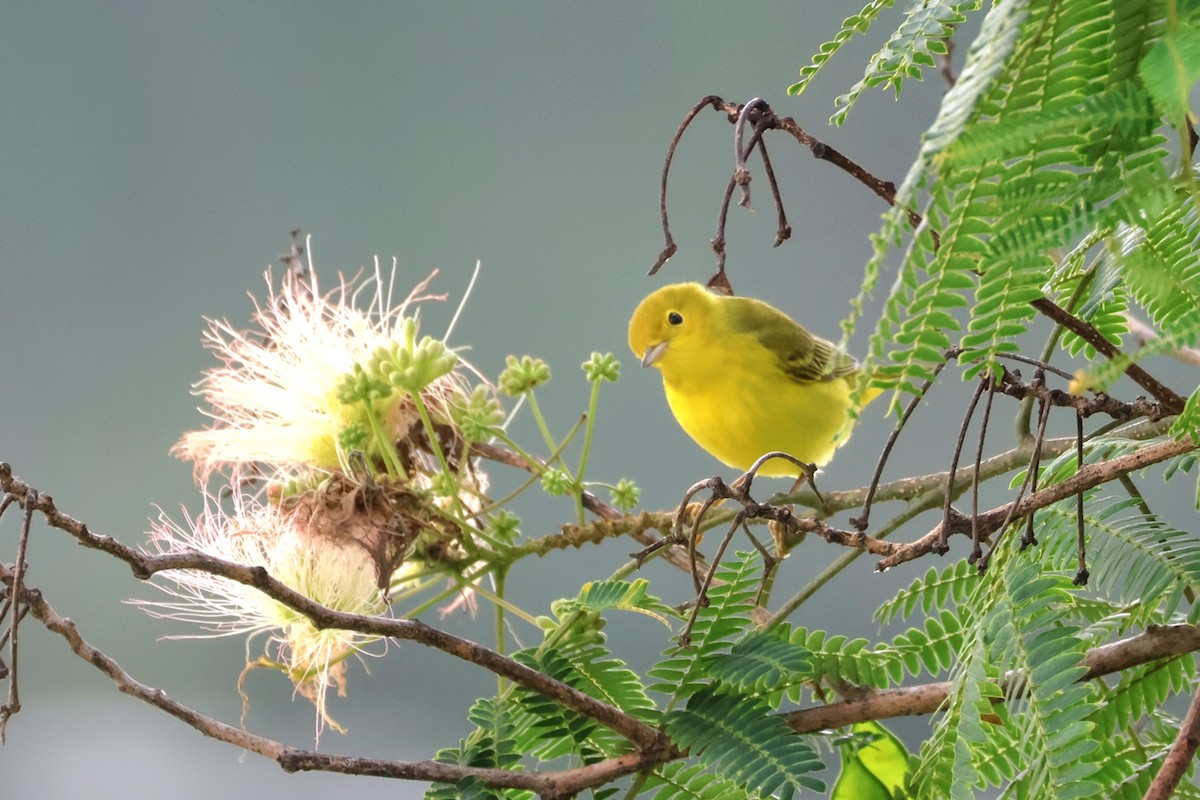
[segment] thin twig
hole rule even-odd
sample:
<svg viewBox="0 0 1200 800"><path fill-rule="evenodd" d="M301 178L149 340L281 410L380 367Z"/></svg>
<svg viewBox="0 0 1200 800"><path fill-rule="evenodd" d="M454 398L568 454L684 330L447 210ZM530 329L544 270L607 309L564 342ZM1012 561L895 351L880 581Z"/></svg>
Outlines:
<svg viewBox="0 0 1200 800"><path fill-rule="evenodd" d="M985 388L991 386L993 382L990 375L978 382L974 393L961 423L958 437L953 452L950 467L948 471L949 477L943 511L943 533L949 525L954 488L953 480L957 470L960 456L962 452L970 422ZM939 554L943 554L950 549L945 535L942 540L934 550Z"/></svg>
<svg viewBox="0 0 1200 800"><path fill-rule="evenodd" d="M981 541L978 525L980 474L980 469L984 447L996 385L994 379L988 381L988 393L980 428L972 475L972 526L971 530L972 548L968 563L974 563L982 556Z"/></svg>
<svg viewBox="0 0 1200 800"><path fill-rule="evenodd" d="M11 585L9 589L9 610L11 614L8 632L9 643L8 696L4 705L0 707L0 745L5 744L8 721L21 710L19 690L19 633L21 621L24 615L23 597L27 547L30 535L34 508L32 503L22 503L24 509Z"/></svg>
<svg viewBox="0 0 1200 800"><path fill-rule="evenodd" d="M638 751L585 767L554 772L545 772L471 767L428 760L412 762L329 754L295 748L209 717L172 699L163 691L139 682L122 669L117 662L87 642L72 621L56 614L37 589L27 587L22 593L22 600L47 629L61 636L76 655L109 677L121 692L141 700L184 722L202 734L276 761L286 772L317 771L449 783L472 777L496 787L519 788L537 792L544 798L567 798L585 788L602 784L677 756L662 736L648 742ZM14 583L13 571L0 564L0 580L10 586Z"/></svg>
<svg viewBox="0 0 1200 800"><path fill-rule="evenodd" d="M1081 491L1106 483L1125 473L1143 468L1196 450L1197 446L1189 437L1181 440L1168 440L1156 443L1116 458L1087 465L1065 480L1017 500L992 509L979 515L979 528L982 533L989 534L997 530L1005 519L1023 517L1031 512L1070 497ZM883 571L915 559L930 552L941 536L940 525L913 542L895 546L895 551L878 562L877 569ZM951 533L969 533L969 521L952 522Z"/></svg>
<svg viewBox="0 0 1200 800"><path fill-rule="evenodd" d="M1027 469L1031 492L1036 493L1040 476L1041 448L1036 446L1030 465ZM1020 549L1023 550L1031 546L1036 546L1038 542L1034 525L1034 513L1026 516L1026 528L1020 541ZM1042 395L1039 399L1039 406L1038 427L1035 436L1035 442L1043 439L1050 406L1046 397ZM1021 498L1019 493L1017 499Z"/></svg>
<svg viewBox="0 0 1200 800"><path fill-rule="evenodd" d="M1119 350L1093 326L1066 311L1047 298L1042 297L1030 302L1033 307L1053 321L1074 333L1090 345L1099 353L1110 359L1116 359L1121 355ZM1185 399L1152 376L1136 363L1130 363L1125 368L1125 374L1147 391L1157 400L1165 406L1170 414L1178 414L1183 410Z"/></svg>
<svg viewBox="0 0 1200 800"><path fill-rule="evenodd" d="M988 550L976 563L980 572L985 572L993 554L1000 543L1004 531L1012 519L1012 514L1038 469L1050 406L1046 401L1042 403L1038 428L1035 436L1032 460L1026 471L1023 481L1017 492L1016 499L1009 506L1008 516L996 529L1000 532L991 543ZM1038 385L1044 383L1044 375L1040 370L1035 373L1033 384ZM972 536L978 536L978 523L972 523ZM940 542L944 542L947 536L947 532L943 528Z"/></svg>
<svg viewBox="0 0 1200 800"><path fill-rule="evenodd" d="M935 366L932 374L922 385L917 394L913 396L901 415L887 440L879 458L868 489L861 514L857 517L851 518L850 522L858 531L865 531L868 527L871 508L883 469L901 432L908 420L951 358L956 356L955 350L946 352L944 360Z"/></svg>
<svg viewBox="0 0 1200 800"><path fill-rule="evenodd" d="M1086 548L1084 506L1084 490L1080 489L1076 496L1077 551L1078 555L1078 568L1074 581L1074 585L1086 585L1089 577L1089 572L1086 565ZM1076 471L1082 467L1084 460L1084 440L1083 417L1077 413L1076 418Z"/></svg>
<svg viewBox="0 0 1200 800"><path fill-rule="evenodd" d="M660 180L660 213L665 241L663 249L647 274L654 275L678 249L672 237L669 226L666 201L668 177L675 151L686 129L705 106L716 108L724 101L714 95L709 95L695 105L684 118L671 140L669 145Z"/></svg>

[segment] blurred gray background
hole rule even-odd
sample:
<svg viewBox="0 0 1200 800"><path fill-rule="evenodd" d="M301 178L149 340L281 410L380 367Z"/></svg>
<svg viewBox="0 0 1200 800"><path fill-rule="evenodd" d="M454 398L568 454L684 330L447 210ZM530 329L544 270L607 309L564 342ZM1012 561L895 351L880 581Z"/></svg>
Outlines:
<svg viewBox="0 0 1200 800"><path fill-rule="evenodd" d="M637 480L647 509L669 508L691 482L723 470L681 433L668 412L657 375L640 371L624 343L628 315L641 297L664 282L707 279L715 264L708 245L732 162L732 127L712 111L699 117L677 153L669 206L679 253L655 279L643 276L662 246L656 196L665 147L687 109L710 92L740 102L757 95L881 177L901 180L945 87L939 79L906 84L903 101L869 92L841 130L826 128L833 97L848 90L881 40L879 33L850 43L801 100L785 96L799 69L860 3L224 3L132 2L3 4L0 30L0 459L95 530L137 545L156 510L201 507L189 466L166 453L182 432L205 423L188 388L212 361L198 343L204 315L245 323L264 268L287 248L292 227L313 234L313 257L327 287L336 273L399 257L403 286L441 269L435 288L458 300L478 259L483 273L452 341L493 377L507 354L533 353L550 362L555 379L538 397L557 431L564 432L586 406L587 386L577 366L594 350L615 352L624 364L622 381L603 388L590 478ZM423 785L315 774L288 776L272 763L211 740L115 690L107 680L31 621L21 639L22 712L11 721L0 764L9 797L131 798L275 797L349 791L357 797L419 797ZM769 141L795 234L773 250L774 211L756 158L753 213L730 211L728 267L738 293L766 297L820 333L835 339L885 205L849 178L779 134ZM241 708L235 685L246 654L241 641L157 641L185 627L148 618L121 600L156 595L114 562L39 526L31 544L29 582L138 679L236 725ZM489 674L408 643L350 673L350 696L329 706L349 734L325 733L322 750L399 759L423 759L467 733L466 707L495 684ZM623 564L634 544L618 540L586 552L559 553L518 565L508 581L512 598L534 613ZM876 577L862 559L797 616L798 624L872 636L872 609L928 565ZM281 676L260 672L249 677L250 729L302 747L312 746L313 710ZM944 468L957 427L963 387L951 378L891 470L892 476ZM889 424L879 403L824 478L830 489L865 484ZM609 625L615 648L643 669L669 642L665 629L636 616ZM784 564L774 597L785 599L841 551L811 540ZM570 519L570 504L532 494L518 505L526 534L541 535ZM680 603L693 591L686 576L652 564L655 592ZM492 642L491 608L477 620L457 615L443 624L458 634ZM0 525L0 552L11 561L18 514L11 511ZM427 306L429 332L441 330L448 311ZM905 529L906 539L927 530L927 518ZM538 637L526 626L516 630L527 645ZM924 722L901 724L912 737Z"/></svg>

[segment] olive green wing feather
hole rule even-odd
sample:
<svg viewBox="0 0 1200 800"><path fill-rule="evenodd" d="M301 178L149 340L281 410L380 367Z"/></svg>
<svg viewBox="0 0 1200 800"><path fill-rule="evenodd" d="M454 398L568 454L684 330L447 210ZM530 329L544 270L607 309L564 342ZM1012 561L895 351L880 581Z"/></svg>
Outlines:
<svg viewBox="0 0 1200 800"><path fill-rule="evenodd" d="M839 350L830 342L812 334L781 312L763 302L748 298L729 298L730 307L729 322L735 332L752 335L779 359L780 368L794 380L803 383L829 381L853 375L860 365L852 356Z"/></svg>

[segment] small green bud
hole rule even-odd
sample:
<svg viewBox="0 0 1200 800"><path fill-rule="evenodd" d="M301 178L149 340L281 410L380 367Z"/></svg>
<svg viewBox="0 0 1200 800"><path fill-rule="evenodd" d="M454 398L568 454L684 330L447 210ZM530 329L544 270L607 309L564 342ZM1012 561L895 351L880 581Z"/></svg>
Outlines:
<svg viewBox="0 0 1200 800"><path fill-rule="evenodd" d="M518 359L510 354L506 359L507 367L500 373L498 384L501 391L511 396L517 396L548 382L550 378L550 370L545 361L526 355Z"/></svg>
<svg viewBox="0 0 1200 800"><path fill-rule="evenodd" d="M375 375L370 374L359 364L355 364L352 373L344 377L337 391L339 401L348 405L372 401L389 397L393 392L386 382Z"/></svg>
<svg viewBox="0 0 1200 800"><path fill-rule="evenodd" d="M566 494L572 487L572 482L568 475L560 469L555 468L551 468L543 472L540 480L542 489L550 496L560 496Z"/></svg>
<svg viewBox="0 0 1200 800"><path fill-rule="evenodd" d="M640 488L633 482L627 479L622 478L610 490L613 504L619 509L626 512L631 511L637 506L640 496Z"/></svg>
<svg viewBox="0 0 1200 800"><path fill-rule="evenodd" d="M585 373L589 382L594 383L602 381L616 382L619 378L620 364L612 353L605 353L593 352L589 360L584 362L581 366Z"/></svg>
<svg viewBox="0 0 1200 800"><path fill-rule="evenodd" d="M355 422L349 424L339 432L337 439L339 449L345 452L357 450L364 450L370 438L369 428L361 423Z"/></svg>
<svg viewBox="0 0 1200 800"><path fill-rule="evenodd" d="M457 363L457 355L446 347L445 343L427 336L416 342L417 325L412 318L406 318L402 326L403 342L393 341L377 348L372 354L369 364L371 371L392 386L410 394L417 394L438 379L452 371Z"/></svg>
<svg viewBox="0 0 1200 800"><path fill-rule="evenodd" d="M451 417L465 439L471 442L480 442L488 440L504 420L504 413L499 403L485 385L477 385L469 398L459 395L450 409Z"/></svg>
<svg viewBox="0 0 1200 800"><path fill-rule="evenodd" d="M459 487L455 476L446 472L439 472L431 477L431 490L435 496L448 497L455 497L458 493Z"/></svg>
<svg viewBox="0 0 1200 800"><path fill-rule="evenodd" d="M520 521L519 517L505 508L496 513L490 522L490 531L493 537L504 542L514 542L520 535L519 527Z"/></svg>

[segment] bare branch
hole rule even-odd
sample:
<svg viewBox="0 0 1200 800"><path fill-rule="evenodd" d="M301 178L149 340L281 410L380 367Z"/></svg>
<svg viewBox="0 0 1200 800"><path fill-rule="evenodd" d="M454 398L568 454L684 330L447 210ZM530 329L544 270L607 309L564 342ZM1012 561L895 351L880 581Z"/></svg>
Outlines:
<svg viewBox="0 0 1200 800"><path fill-rule="evenodd" d="M1175 740L1161 767L1144 796L1144 800L1167 800L1174 796L1174 791L1184 776L1200 744L1200 687L1198 687Z"/></svg>
<svg viewBox="0 0 1200 800"><path fill-rule="evenodd" d="M1039 298L1031 302L1032 306L1057 324L1071 331L1088 343L1099 353L1110 359L1120 356L1120 351L1092 325L1076 317L1060 307L1047 298ZM1139 364L1131 363L1125 369L1125 374L1142 387L1166 407L1169 414L1178 414L1183 410L1184 399L1144 370Z"/></svg>
<svg viewBox="0 0 1200 800"><path fill-rule="evenodd" d="M1067 480L1031 494L1015 502L994 508L979 516L978 525L982 536L996 531L1006 518L1019 519L1034 511L1071 496L1079 492L1117 478L1123 474L1196 450L1198 446L1189 439L1163 441L1113 459L1084 466ZM943 535L940 524L914 542L895 546L895 551L878 562L877 570L882 571L918 558L934 550ZM964 518L951 520L950 533L970 533L971 520ZM1074 436L1069 441L1074 444Z"/></svg>

